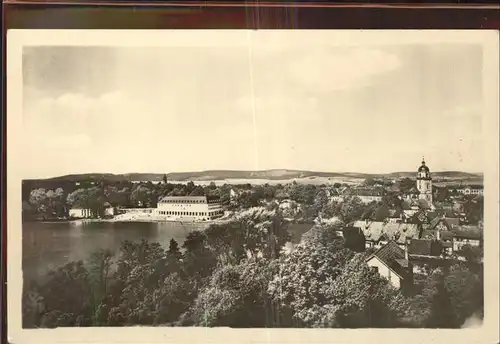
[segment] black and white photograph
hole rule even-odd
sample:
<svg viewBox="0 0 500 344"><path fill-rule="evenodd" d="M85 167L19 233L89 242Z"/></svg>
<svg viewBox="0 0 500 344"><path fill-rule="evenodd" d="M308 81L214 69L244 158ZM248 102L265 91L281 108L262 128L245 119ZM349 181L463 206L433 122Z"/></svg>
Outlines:
<svg viewBox="0 0 500 344"><path fill-rule="evenodd" d="M17 327L12 334L13 344L60 330L69 339L73 330L83 331L104 328L114 334L127 329L169 331L202 328L251 329L384 329L397 333L411 329L456 329L451 339L464 340L475 330L485 330L498 304L498 155L498 78L498 35L476 32L248 31L244 30L144 32L58 32L23 32L10 36L8 128L8 173L9 307ZM240 333L235 339L251 341Z"/></svg>

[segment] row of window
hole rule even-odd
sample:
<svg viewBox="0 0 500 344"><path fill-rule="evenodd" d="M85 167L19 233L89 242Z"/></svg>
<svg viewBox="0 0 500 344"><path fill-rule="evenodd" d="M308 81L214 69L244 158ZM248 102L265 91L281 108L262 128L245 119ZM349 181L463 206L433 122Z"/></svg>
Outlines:
<svg viewBox="0 0 500 344"><path fill-rule="evenodd" d="M213 203L217 203L220 201L216 200L209 200L207 201L203 199L201 200L184 200L166 199L168 200L163 200L159 203L165 203L184 204L198 204Z"/></svg>
<svg viewBox="0 0 500 344"><path fill-rule="evenodd" d="M221 215L223 214L223 210L217 210L219 211L207 212L191 212L171 211L159 211L160 216L161 215L169 215L188 216L210 216Z"/></svg>
<svg viewBox="0 0 500 344"><path fill-rule="evenodd" d="M174 207L180 207L184 209L192 206L197 206L193 204L171 204L169 207L169 208ZM208 207L202 207L205 208L209 208L207 209L216 208L220 208L221 205L219 204L210 204L206 206Z"/></svg>
<svg viewBox="0 0 500 344"><path fill-rule="evenodd" d="M161 203L165 203L184 204L202 204L207 202L204 200L181 200L167 199L169 200L165 200L161 201Z"/></svg>

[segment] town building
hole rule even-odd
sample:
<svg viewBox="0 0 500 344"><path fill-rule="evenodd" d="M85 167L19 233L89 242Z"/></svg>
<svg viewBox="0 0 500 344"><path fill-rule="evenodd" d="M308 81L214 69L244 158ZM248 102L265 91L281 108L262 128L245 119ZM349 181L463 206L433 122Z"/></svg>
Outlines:
<svg viewBox="0 0 500 344"><path fill-rule="evenodd" d="M344 198L338 189L334 188L330 189L326 189L325 191L327 198L329 202L333 202L340 203L344 201Z"/></svg>
<svg viewBox="0 0 500 344"><path fill-rule="evenodd" d="M115 216L117 213L117 209L110 204L109 202L105 202L104 205L104 216Z"/></svg>
<svg viewBox="0 0 500 344"><path fill-rule="evenodd" d="M170 218L174 220L197 221L209 221L223 216L224 212L222 208L221 202L219 197L203 196L166 196L159 201L155 211L155 215L160 218Z"/></svg>
<svg viewBox="0 0 500 344"><path fill-rule="evenodd" d="M97 213L94 210L86 208L71 208L68 212L69 218L78 219L94 218L99 217ZM114 207L108 202L104 203L103 208L102 215L109 217L116 215L117 211L118 210Z"/></svg>
<svg viewBox="0 0 500 344"><path fill-rule="evenodd" d="M367 265L377 272L383 277L387 278L394 287L398 289L404 289L413 286L413 269L412 264L409 259L407 245L402 249L396 242L391 240L385 245L380 248L367 258L366 261Z"/></svg>
<svg viewBox="0 0 500 344"><path fill-rule="evenodd" d="M387 221L390 223L401 223L405 222L406 219L402 210L398 209L390 209L389 212L389 216L387 217Z"/></svg>
<svg viewBox="0 0 500 344"><path fill-rule="evenodd" d="M418 224L404 223L396 223L384 221L385 222L365 220L363 221L355 221L352 225L352 227L361 229L361 230L365 237L365 248L373 248L377 249L387 244L388 242L393 241L401 247L405 247L409 239L418 239L420 235L420 230Z"/></svg>
<svg viewBox="0 0 500 344"><path fill-rule="evenodd" d="M404 196L404 199L409 202L412 203L414 200L419 199L420 192L419 191L416 187L412 187L410 190L408 190Z"/></svg>
<svg viewBox="0 0 500 344"><path fill-rule="evenodd" d="M427 239L412 239L409 245L408 251L410 256L420 256L439 257L442 253L442 249L441 242L437 240Z"/></svg>
<svg viewBox="0 0 500 344"><path fill-rule="evenodd" d="M464 211L464 202L456 201L452 203L452 211L460 213L463 213Z"/></svg>
<svg viewBox="0 0 500 344"><path fill-rule="evenodd" d="M408 249L409 259L413 268L413 273L425 274L434 269L440 267L449 266L455 261L449 259L450 257L443 256L443 242L433 239L415 239L410 242Z"/></svg>
<svg viewBox="0 0 500 344"><path fill-rule="evenodd" d="M87 218L91 218L95 217L95 213L90 209L80 208L72 208L69 210L69 214L68 214L70 218L79 219Z"/></svg>
<svg viewBox="0 0 500 344"><path fill-rule="evenodd" d="M480 247L482 244L482 234L478 228L474 226L462 226L453 232L453 251L457 252L461 250L464 245L469 245L475 247Z"/></svg>
<svg viewBox="0 0 500 344"><path fill-rule="evenodd" d="M478 195L483 196L484 192L484 189L482 185L473 185L471 186L461 187L456 189L457 192L462 194L465 195Z"/></svg>
<svg viewBox="0 0 500 344"><path fill-rule="evenodd" d="M410 219L415 216L418 212L420 210L416 209L413 209L407 209L403 210L403 214L404 218L409 219Z"/></svg>
<svg viewBox="0 0 500 344"><path fill-rule="evenodd" d="M425 250L421 250L424 244L416 242L415 244L421 249L414 251L413 240L410 246L410 255L450 257L451 256L462 248L466 244L477 247L482 244L482 233L476 226L464 226L459 224L457 219L443 217L435 217L429 224L425 225L419 240L423 242L426 241L429 246L431 241L434 244L439 244L440 250L435 249L439 246L433 246L432 255Z"/></svg>
<svg viewBox="0 0 500 344"><path fill-rule="evenodd" d="M117 213L122 214L127 214L146 215L150 214L149 215L153 214L156 210L156 208L119 208L117 211Z"/></svg>
<svg viewBox="0 0 500 344"><path fill-rule="evenodd" d="M230 202L232 203L236 203L237 199L239 195L238 194L235 190L231 188L229 193L230 195Z"/></svg>
<svg viewBox="0 0 500 344"><path fill-rule="evenodd" d="M425 225L421 237L422 240L427 240L436 241L440 243L441 247L441 251L439 256L444 254L450 256L453 252L453 234L452 230L456 227L457 223L451 219L450 220L444 217L435 217L430 223Z"/></svg>
<svg viewBox="0 0 500 344"><path fill-rule="evenodd" d="M356 197L360 199L362 203L367 204L373 202L381 202L385 193L383 189L379 188L357 188L350 190L351 191L347 194L351 197Z"/></svg>

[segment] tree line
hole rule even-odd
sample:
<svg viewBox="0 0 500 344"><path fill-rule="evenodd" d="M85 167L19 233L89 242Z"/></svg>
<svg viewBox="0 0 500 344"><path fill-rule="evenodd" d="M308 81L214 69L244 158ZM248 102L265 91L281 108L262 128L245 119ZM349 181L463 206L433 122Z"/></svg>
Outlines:
<svg viewBox="0 0 500 344"><path fill-rule="evenodd" d="M391 185L397 189L385 189L382 201L365 204L356 196L348 196L342 201L333 201L330 196L341 188L350 186L337 183L331 186L293 183L272 185L268 184L260 185L243 184L239 185L217 185L213 182L206 186L196 185L192 182L184 184L161 183L157 184L150 183L112 182L99 181L93 184L88 183L77 186L73 183L46 184L28 183L23 184L23 219L42 219L65 218L70 208L75 207L90 209L97 216L104 216L104 209L107 204L116 207L156 207L157 201L164 196L219 196L224 207L229 210L247 209L287 199L291 201L291 218L305 222L312 223L318 216L326 218L337 217L347 223L357 220L369 219L375 221L384 221L390 214L391 210L399 212L410 209L410 204L401 196L415 186L413 181L407 177ZM479 196L460 196L465 216L469 223L476 224L483 219L483 198ZM363 186L373 188L381 188L388 187L368 179ZM437 192L445 200L450 200L447 190L439 188ZM235 190L236 195L231 199L230 189ZM441 202L436 202L437 208L441 207ZM46 188L61 185L53 189ZM427 205L420 205L423 210Z"/></svg>

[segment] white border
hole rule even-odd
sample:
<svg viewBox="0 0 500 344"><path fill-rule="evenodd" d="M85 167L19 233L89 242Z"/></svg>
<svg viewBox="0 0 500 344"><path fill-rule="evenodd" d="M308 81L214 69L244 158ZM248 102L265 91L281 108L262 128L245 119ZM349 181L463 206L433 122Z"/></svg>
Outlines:
<svg viewBox="0 0 500 344"><path fill-rule="evenodd" d="M499 147L499 36L497 31L450 30L444 31L390 30L311 30L297 31L284 35L284 30L260 31L233 30L9 30L7 34L7 249L8 269L7 273L8 341L15 344L34 343L247 343L334 343L355 342L386 343L390 342L407 343L451 342L456 343L493 343L498 341L499 233L499 175L498 171ZM24 143L20 135L22 123L22 47L27 46L55 45L62 46L209 46L247 46L250 36L256 49L260 46L270 48L286 41L287 45L302 41L296 36L307 36L309 44L345 45L394 45L426 43L465 43L482 45L484 49L484 143L485 168L484 175L485 197L485 321L481 329L441 330L360 329L356 330L304 329L240 329L208 328L153 328L139 327L117 328L75 328L23 330L21 326L21 292L22 288L21 253L21 173L23 158L17 153Z"/></svg>

